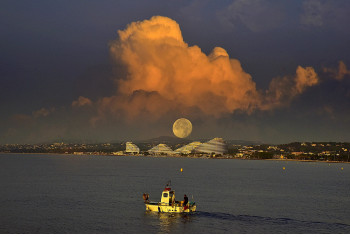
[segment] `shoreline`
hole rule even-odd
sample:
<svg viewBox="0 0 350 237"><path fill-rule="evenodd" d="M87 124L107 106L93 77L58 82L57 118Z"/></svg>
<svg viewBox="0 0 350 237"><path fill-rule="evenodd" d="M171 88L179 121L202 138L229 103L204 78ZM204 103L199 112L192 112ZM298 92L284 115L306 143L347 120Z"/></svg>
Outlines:
<svg viewBox="0 0 350 237"><path fill-rule="evenodd" d="M64 153L25 153L5 152L0 152L0 154L9 154L34 155L63 155L78 156L76 157L83 156L101 156L122 157L126 157L130 156L137 157L143 157L164 158L166 157L171 158L180 158L201 159L205 159L226 160L247 160L272 161L283 161L304 162L311 162L330 163L350 163L349 161L337 161L317 160L308 160L288 159L248 159L240 158L214 157L198 157L178 156L155 156L147 155L149 156L141 155L129 155L125 154L123 155L103 154L78 154L68 153L70 154Z"/></svg>
<svg viewBox="0 0 350 237"><path fill-rule="evenodd" d="M328 163L350 163L350 162L346 161L332 161L316 160L305 160L289 159L264 159L267 160L282 161L292 161L307 162L313 162Z"/></svg>

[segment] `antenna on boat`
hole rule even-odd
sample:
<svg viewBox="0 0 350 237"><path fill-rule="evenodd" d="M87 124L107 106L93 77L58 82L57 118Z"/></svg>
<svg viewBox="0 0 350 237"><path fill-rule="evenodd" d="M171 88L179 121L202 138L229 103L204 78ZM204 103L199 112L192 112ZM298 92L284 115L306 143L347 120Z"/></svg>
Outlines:
<svg viewBox="0 0 350 237"><path fill-rule="evenodd" d="M165 188L166 190L166 188L170 188L171 184L171 180L169 180L166 185Z"/></svg>

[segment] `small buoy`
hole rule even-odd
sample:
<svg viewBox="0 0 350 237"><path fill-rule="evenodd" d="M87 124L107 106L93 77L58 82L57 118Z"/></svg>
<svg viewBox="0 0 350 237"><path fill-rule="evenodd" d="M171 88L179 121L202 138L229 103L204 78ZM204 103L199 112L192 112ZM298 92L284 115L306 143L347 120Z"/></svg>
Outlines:
<svg viewBox="0 0 350 237"><path fill-rule="evenodd" d="M183 168L181 168L180 171L183 172Z"/></svg>
<svg viewBox="0 0 350 237"><path fill-rule="evenodd" d="M285 167L283 167L283 170L285 170Z"/></svg>

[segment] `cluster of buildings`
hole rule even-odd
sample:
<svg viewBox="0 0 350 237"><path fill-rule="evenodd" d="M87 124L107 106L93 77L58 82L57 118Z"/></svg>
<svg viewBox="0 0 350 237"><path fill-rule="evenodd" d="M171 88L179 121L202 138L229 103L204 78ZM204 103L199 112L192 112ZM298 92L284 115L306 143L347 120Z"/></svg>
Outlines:
<svg viewBox="0 0 350 237"><path fill-rule="evenodd" d="M265 144L252 146L244 146L234 145L234 149L231 153L235 158L252 159L289 159L304 160L337 161L341 161L350 162L350 154L349 143L305 143L295 142L293 143L277 145L269 145Z"/></svg>
<svg viewBox="0 0 350 237"><path fill-rule="evenodd" d="M167 156L182 156L212 158L264 159L289 159L306 160L337 161L350 162L350 143L330 142L294 142L286 144L273 145L263 144L247 145L252 143L240 144L236 141L225 141L221 138L215 138L206 142L194 141L186 144L164 139L159 139L155 141L146 141L135 144L131 142L113 143L84 144L66 143L36 144L10 144L0 145L0 153L53 153L83 155L127 155L125 154L138 155Z"/></svg>
<svg viewBox="0 0 350 237"><path fill-rule="evenodd" d="M123 149L121 144L117 143L107 143L89 144L85 144L65 143L61 142L59 143L35 144L10 144L0 145L0 153L47 153L70 154L74 154L78 155L82 154L99 155L104 155L109 154L114 151Z"/></svg>
<svg viewBox="0 0 350 237"><path fill-rule="evenodd" d="M147 153L151 155L179 155L198 154L221 155L228 153L228 148L226 142L221 138L215 138L207 142L203 143L198 141L192 142L179 148L173 151L168 145L161 143L142 153ZM127 142L125 152L127 154L139 154L140 150L137 146L131 142Z"/></svg>

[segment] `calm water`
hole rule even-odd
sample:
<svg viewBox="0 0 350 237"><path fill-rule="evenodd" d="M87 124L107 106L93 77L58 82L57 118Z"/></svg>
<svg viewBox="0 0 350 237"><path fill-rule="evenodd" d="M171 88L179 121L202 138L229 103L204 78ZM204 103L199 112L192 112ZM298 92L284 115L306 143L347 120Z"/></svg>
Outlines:
<svg viewBox="0 0 350 237"><path fill-rule="evenodd" d="M0 233L350 233L350 164L305 163L299 162L273 161L223 160L177 158L124 157L53 155L0 154ZM172 182L172 186L176 191L178 201L186 194L197 203L197 212L192 214L146 213L141 194L148 191L151 200L158 201L165 184L170 178Z"/></svg>

